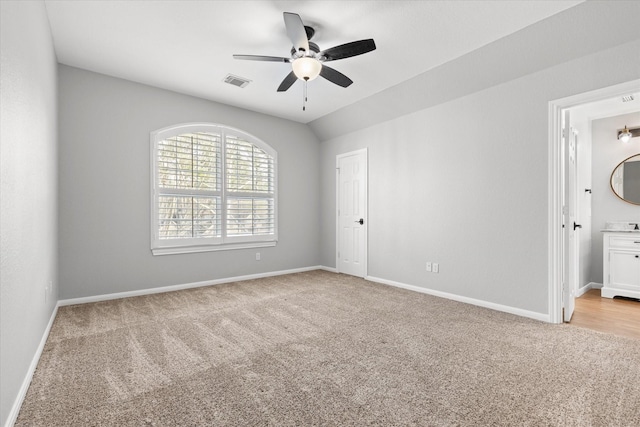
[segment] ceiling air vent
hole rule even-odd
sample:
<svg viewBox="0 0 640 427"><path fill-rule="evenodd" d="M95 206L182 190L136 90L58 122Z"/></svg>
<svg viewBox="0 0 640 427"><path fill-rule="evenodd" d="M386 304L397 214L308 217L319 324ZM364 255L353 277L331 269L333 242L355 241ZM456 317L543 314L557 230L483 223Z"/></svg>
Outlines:
<svg viewBox="0 0 640 427"><path fill-rule="evenodd" d="M634 100L634 96L632 95L626 95L622 97L622 101L625 102L629 102Z"/></svg>
<svg viewBox="0 0 640 427"><path fill-rule="evenodd" d="M242 88L246 87L251 81L251 80L230 74L229 74L222 80L226 83Z"/></svg>

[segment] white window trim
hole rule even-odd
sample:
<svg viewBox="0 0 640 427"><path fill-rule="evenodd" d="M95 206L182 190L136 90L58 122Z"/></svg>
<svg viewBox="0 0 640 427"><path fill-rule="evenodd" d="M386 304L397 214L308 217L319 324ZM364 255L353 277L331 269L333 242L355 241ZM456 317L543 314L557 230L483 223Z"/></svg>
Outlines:
<svg viewBox="0 0 640 427"><path fill-rule="evenodd" d="M277 153L272 147L258 138L244 131L223 125L210 123L185 123L163 128L150 133L150 185L150 230L151 250L153 255L165 255L254 248L269 247L277 245L278 236L278 176ZM197 132L207 133L212 132L221 134L221 163L222 167L221 174L222 178L220 194L220 201L222 208L221 226L222 230L222 237L218 238L168 239L158 239L158 232L159 223L158 208L157 169L158 163L156 158L159 141L184 133L195 133ZM228 192L226 187L227 183L226 168L226 138L229 134L237 136L255 145L273 157L274 177L274 187L273 196L266 197L274 199L274 234L259 236L236 236L226 237L227 197L265 197L265 193ZM197 194L199 190L171 189L170 193L183 194Z"/></svg>

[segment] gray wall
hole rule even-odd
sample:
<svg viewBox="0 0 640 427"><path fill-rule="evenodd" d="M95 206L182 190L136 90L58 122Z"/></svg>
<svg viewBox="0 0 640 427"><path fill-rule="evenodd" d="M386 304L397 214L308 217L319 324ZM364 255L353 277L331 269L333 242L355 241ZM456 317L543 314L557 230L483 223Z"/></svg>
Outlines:
<svg viewBox="0 0 640 427"><path fill-rule="evenodd" d="M54 309L57 298L57 171L56 62L44 2L1 2L0 3L0 47L2 62L0 85L0 347L0 425L5 425ZM45 289L50 281L53 287L45 303Z"/></svg>
<svg viewBox="0 0 640 427"><path fill-rule="evenodd" d="M369 152L369 275L540 313L548 313L548 192L549 168L548 159L549 101L640 78L640 41L634 41L558 65L360 130L328 139L322 143L322 264L335 267L335 155L368 146ZM429 86L413 85L414 97L430 97ZM440 262L440 274L426 273L425 261ZM441 78L440 82L445 88L456 86L458 77ZM626 67L618 66L621 56L630 60ZM513 45L513 51L526 51L526 45ZM605 26L598 31L612 31Z"/></svg>
<svg viewBox="0 0 640 427"><path fill-rule="evenodd" d="M603 283L603 237L601 231L607 221L627 221L640 222L640 207L620 200L612 191L610 187L610 177L615 167L623 160L635 154L640 154L640 138L632 138L629 144L623 144L616 139L617 131L625 126L632 127L640 127L640 112L612 117L592 121L592 145L593 155L592 166L593 188L592 229L592 240L591 281L597 283Z"/></svg>
<svg viewBox="0 0 640 427"><path fill-rule="evenodd" d="M60 115L60 209L60 299L99 295L319 265L320 214L318 194L320 190L319 142L307 126L301 124L62 65L59 69ZM149 132L168 126L186 122L212 122L231 126L249 132L274 147L278 154L279 241L276 247L175 255L152 256L150 249L150 161ZM255 252L260 252L262 261L255 261Z"/></svg>

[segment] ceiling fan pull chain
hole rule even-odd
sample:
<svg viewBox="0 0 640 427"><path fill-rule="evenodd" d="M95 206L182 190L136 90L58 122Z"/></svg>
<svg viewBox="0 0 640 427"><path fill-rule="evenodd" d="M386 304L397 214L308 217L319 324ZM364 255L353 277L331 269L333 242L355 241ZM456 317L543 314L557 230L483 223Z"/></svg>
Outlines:
<svg viewBox="0 0 640 427"><path fill-rule="evenodd" d="M306 111L307 93L307 85L308 79L305 79L303 85L303 111Z"/></svg>

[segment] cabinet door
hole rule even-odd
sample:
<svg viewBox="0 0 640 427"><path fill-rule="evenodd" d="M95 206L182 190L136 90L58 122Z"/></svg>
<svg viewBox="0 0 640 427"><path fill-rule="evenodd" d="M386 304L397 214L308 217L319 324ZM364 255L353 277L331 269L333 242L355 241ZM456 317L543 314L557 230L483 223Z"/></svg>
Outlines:
<svg viewBox="0 0 640 427"><path fill-rule="evenodd" d="M612 250L610 253L610 287L622 289L636 290L640 290L640 254L631 252L625 252Z"/></svg>

